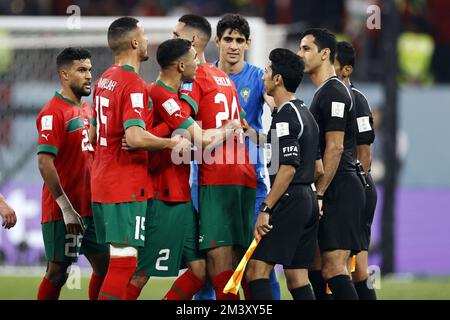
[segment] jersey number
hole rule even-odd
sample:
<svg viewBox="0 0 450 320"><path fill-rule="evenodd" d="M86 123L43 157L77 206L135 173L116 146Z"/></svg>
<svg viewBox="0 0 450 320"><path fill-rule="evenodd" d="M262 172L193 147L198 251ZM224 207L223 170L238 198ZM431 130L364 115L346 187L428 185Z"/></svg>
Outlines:
<svg viewBox="0 0 450 320"><path fill-rule="evenodd" d="M216 115L216 128L222 127L223 121L235 119L239 119L239 113L236 118L234 116L238 109L237 101L235 96L233 96L233 100L231 104L231 111L230 113L229 105L228 101L226 97L223 93L217 93L213 101L217 104L223 104L224 110L225 111L219 112Z"/></svg>
<svg viewBox="0 0 450 320"><path fill-rule="evenodd" d="M109 106L109 99L100 96L96 96L95 99L95 105L97 116L97 143L101 146L107 146L107 141L106 137L107 131L107 117L103 112L103 108L108 108Z"/></svg>
<svg viewBox="0 0 450 320"><path fill-rule="evenodd" d="M145 229L145 217L137 216L136 215L135 233L135 240L140 240L145 241L145 237L144 233Z"/></svg>
<svg viewBox="0 0 450 320"><path fill-rule="evenodd" d="M81 235L66 234L65 237L66 241L65 246L65 256L70 257L77 257L79 256L79 252L78 248L80 248L83 236Z"/></svg>
<svg viewBox="0 0 450 320"><path fill-rule="evenodd" d="M89 143L89 138L88 133L86 129L83 129L82 133L83 137L81 144L82 151L94 151L94 150L90 142Z"/></svg>
<svg viewBox="0 0 450 320"><path fill-rule="evenodd" d="M170 251L170 249L163 249L159 251L159 253L160 257L157 259L156 264L156 270L162 271L166 271L168 270L168 266L161 266L160 263L169 259Z"/></svg>

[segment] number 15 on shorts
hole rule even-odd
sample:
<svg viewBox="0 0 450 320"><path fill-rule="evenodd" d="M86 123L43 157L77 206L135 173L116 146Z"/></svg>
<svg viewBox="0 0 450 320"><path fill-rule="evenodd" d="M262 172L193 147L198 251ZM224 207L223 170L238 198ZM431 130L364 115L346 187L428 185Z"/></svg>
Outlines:
<svg viewBox="0 0 450 320"><path fill-rule="evenodd" d="M135 240L140 240L145 241L145 217L137 216L136 215L135 234Z"/></svg>

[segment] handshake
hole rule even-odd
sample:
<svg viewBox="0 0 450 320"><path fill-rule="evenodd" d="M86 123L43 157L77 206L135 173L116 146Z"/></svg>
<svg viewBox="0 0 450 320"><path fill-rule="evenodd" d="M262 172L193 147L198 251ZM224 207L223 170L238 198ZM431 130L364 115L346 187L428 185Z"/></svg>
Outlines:
<svg viewBox="0 0 450 320"><path fill-rule="evenodd" d="M222 127L203 130L195 122L186 129L178 129L173 132L171 138L160 138L140 128L137 129L141 137L137 143L128 140L129 136L126 134L122 139L122 149L128 151L143 149L154 151L164 149L170 149L175 153L181 154L189 152L193 149L193 144L197 147L203 148L211 150L215 148L231 137L238 136L240 144L244 142L244 128L249 125L243 119L243 125L239 119L228 120ZM170 130L165 123L163 128L158 128L158 132L163 132L168 135Z"/></svg>
<svg viewBox="0 0 450 320"><path fill-rule="evenodd" d="M189 131L185 130L182 134L176 134L171 137L171 141L173 145L171 149L175 152L180 154L191 151L195 146L205 148L205 150L211 150L222 144L225 141L232 137L239 136L239 142L244 143L244 128L239 119L235 119L233 120L228 120L222 127L215 129L201 130L193 132L194 137L191 136ZM201 139L196 138L200 135Z"/></svg>

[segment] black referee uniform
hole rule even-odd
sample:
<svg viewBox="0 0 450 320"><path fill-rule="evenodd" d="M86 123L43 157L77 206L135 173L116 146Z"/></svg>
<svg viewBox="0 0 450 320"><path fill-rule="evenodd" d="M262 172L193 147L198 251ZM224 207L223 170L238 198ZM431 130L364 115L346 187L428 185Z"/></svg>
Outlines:
<svg viewBox="0 0 450 320"><path fill-rule="evenodd" d="M368 101L362 92L355 88L352 83L351 87L354 98L358 133L357 134L357 145L370 145L374 142L375 136L373 126L373 116ZM370 244L371 226L373 221L377 200L377 191L370 173L370 165L369 167L369 171L366 175L367 183L369 187L365 188L366 201L364 210L361 219L362 230L361 239L361 250L369 251L368 250Z"/></svg>
<svg viewBox="0 0 450 320"><path fill-rule="evenodd" d="M310 110L319 126L319 143L322 154L322 159L326 148L325 133L331 131L344 131L344 148L338 168L334 177L324 195L323 204L323 216L320 221L318 237L321 252L337 250L351 250L352 254L358 253L361 249L361 227L360 217L365 204L365 196L363 186L356 172L356 115L350 91L344 83L336 77L331 77L316 90Z"/></svg>
<svg viewBox="0 0 450 320"><path fill-rule="evenodd" d="M309 268L313 262L317 238L319 214L316 196L311 187L314 180L314 173L319 135L318 126L312 115L302 101L296 99L286 103L274 111L266 149L271 151L268 167L272 186L280 165L293 165L296 169L294 177L285 193L275 205L272 212L271 219L272 230L262 238L251 258L274 264L282 264L285 269L300 269Z"/></svg>

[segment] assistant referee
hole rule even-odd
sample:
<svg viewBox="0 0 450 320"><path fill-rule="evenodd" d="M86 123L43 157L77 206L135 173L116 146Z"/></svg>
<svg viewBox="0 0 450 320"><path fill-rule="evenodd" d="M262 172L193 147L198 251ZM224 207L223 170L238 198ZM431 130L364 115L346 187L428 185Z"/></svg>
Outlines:
<svg viewBox="0 0 450 320"><path fill-rule="evenodd" d="M294 300L311 300L315 299L308 277L308 269L313 263L318 228L319 214L316 196L311 186L314 180L314 176L319 137L319 128L312 115L303 102L295 97L295 92L303 77L304 63L295 53L286 49L275 49L269 55L270 62L263 77L266 92L273 97L277 107L273 114L272 124L265 145L269 163L268 168L271 185L271 190L260 207L254 231L256 238L259 234L263 236L249 263L246 276L252 300L269 300L273 298L269 281L269 276L275 264L282 264L285 272L288 288Z"/></svg>

